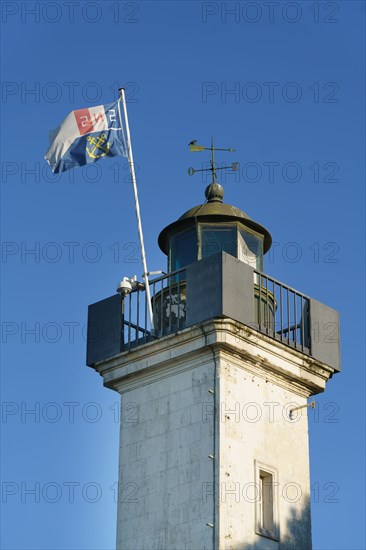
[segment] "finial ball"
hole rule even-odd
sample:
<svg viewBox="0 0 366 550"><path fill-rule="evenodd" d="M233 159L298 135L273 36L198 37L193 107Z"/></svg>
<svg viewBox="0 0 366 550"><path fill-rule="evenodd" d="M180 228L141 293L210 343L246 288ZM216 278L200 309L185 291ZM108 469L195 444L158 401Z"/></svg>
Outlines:
<svg viewBox="0 0 366 550"><path fill-rule="evenodd" d="M219 183L215 182L213 183L212 183L206 188L205 193L206 198L208 202L210 202L217 201L222 202L224 195L224 189Z"/></svg>

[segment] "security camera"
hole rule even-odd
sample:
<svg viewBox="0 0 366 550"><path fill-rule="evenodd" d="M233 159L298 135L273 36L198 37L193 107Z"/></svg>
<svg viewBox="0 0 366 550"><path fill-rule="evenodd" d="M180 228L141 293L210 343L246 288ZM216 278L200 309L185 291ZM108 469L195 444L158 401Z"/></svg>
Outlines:
<svg viewBox="0 0 366 550"><path fill-rule="evenodd" d="M116 290L123 297L124 297L128 295L132 292L132 285L130 279L127 277L123 277L121 281L119 283Z"/></svg>

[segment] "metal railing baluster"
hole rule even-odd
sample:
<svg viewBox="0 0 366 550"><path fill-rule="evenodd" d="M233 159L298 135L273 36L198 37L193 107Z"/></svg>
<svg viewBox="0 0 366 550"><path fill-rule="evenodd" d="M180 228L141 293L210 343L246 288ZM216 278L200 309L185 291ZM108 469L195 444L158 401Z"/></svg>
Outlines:
<svg viewBox="0 0 366 550"><path fill-rule="evenodd" d="M160 335L163 336L164 332L164 328L163 324L164 320L163 316L164 308L164 294L163 279L161 279L160 284Z"/></svg>
<svg viewBox="0 0 366 550"><path fill-rule="evenodd" d="M144 310L145 308L144 315L144 341L146 344L147 338L147 315L148 309L147 296L145 291L144 296ZM150 331L152 328L153 327L150 327ZM154 312L154 309L153 310Z"/></svg>
<svg viewBox="0 0 366 550"><path fill-rule="evenodd" d="M137 327L139 327L140 309L140 290L137 290L137 306L136 317L137 315L136 323ZM138 344L139 336L139 330L136 330L135 333L136 333L136 337L135 339L137 344Z"/></svg>
<svg viewBox="0 0 366 550"><path fill-rule="evenodd" d="M266 283L266 302L265 306L266 312L265 318L266 326L266 333L268 336L269 332L269 308L268 289L268 277L265 277Z"/></svg>
<svg viewBox="0 0 366 550"><path fill-rule="evenodd" d="M181 310L180 312L181 306L181 302L180 297L181 299L180 290L180 277L178 274L177 289L177 297L178 295L177 302L177 327L179 331L180 329L180 316Z"/></svg>
<svg viewBox="0 0 366 550"><path fill-rule="evenodd" d="M168 329L169 333L171 333L172 323L172 294L171 290L172 284L171 279L169 276L167 280L168 281L169 289L169 310Z"/></svg>
<svg viewBox="0 0 366 550"><path fill-rule="evenodd" d="M283 338L283 328L284 330L283 323L283 305L282 288L283 288L281 284L280 286L280 323L281 339L282 342Z"/></svg>
<svg viewBox="0 0 366 550"><path fill-rule="evenodd" d="M272 337L275 338L276 330L276 297L275 286L275 282L276 281L272 280L272 288L273 298L272 317L272 321L273 325L272 330Z"/></svg>
<svg viewBox="0 0 366 550"><path fill-rule="evenodd" d="M131 345L131 320L132 314L131 316L132 310L132 298L130 293L129 298L129 315L128 322L129 320L128 327L128 348L130 351Z"/></svg>
<svg viewBox="0 0 366 550"><path fill-rule="evenodd" d="M291 327L290 318L290 303L289 294L290 290L287 286L287 325L288 329L287 333L288 345L290 345L290 325Z"/></svg>
<svg viewBox="0 0 366 550"><path fill-rule="evenodd" d="M262 301L261 297L262 279L262 275L263 274L259 273L259 305L258 318L259 330L263 329L262 328L262 324L261 320L262 314L261 316L262 310Z"/></svg>

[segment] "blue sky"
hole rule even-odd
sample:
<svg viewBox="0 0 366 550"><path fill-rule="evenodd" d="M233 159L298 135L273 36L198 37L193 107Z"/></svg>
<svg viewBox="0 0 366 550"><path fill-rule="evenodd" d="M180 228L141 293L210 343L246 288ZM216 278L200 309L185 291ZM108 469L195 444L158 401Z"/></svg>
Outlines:
<svg viewBox="0 0 366 550"><path fill-rule="evenodd" d="M275 244L264 260L267 273L341 312L342 372L330 381L325 394L317 396L318 412L309 411L313 539L314 549L365 549L364 524L364 197L364 77L365 23L363 2L222 2L2 2L2 359L2 436L3 524L2 545L4 549L112 549L115 544L116 505L114 496L118 454L118 395L102 387L102 380L85 365L85 327L88 304L113 294L121 276L142 275L132 191L125 159L104 160L87 169L76 169L55 178L42 158L48 146L48 134L72 110L110 102L117 97L117 85L125 85L139 189L149 270L165 269L165 258L157 247L157 235L163 227L203 200L205 182L198 176L190 178L186 169L207 159L189 153L187 143L193 139L208 145L212 133L218 146L237 148L229 159L241 162L238 177L226 175L224 200L239 207L270 230Z"/></svg>

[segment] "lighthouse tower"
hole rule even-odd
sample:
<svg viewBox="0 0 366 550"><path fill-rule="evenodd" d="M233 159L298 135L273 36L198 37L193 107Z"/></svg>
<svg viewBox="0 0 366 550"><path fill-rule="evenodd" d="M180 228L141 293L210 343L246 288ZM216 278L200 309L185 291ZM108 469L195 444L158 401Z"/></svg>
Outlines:
<svg viewBox="0 0 366 550"><path fill-rule="evenodd" d="M337 312L264 273L263 258L272 244L269 232L238 208L223 203L223 189L215 179L206 190L206 202L192 208L160 233L158 244L168 259L168 273L150 281L153 326L148 321L145 286L134 279L122 281L118 293L89 307L87 363L103 377L104 385L121 395L121 410L117 550L278 550L311 550L309 454L307 409L309 397L323 391L327 380L339 370L339 321Z"/></svg>

